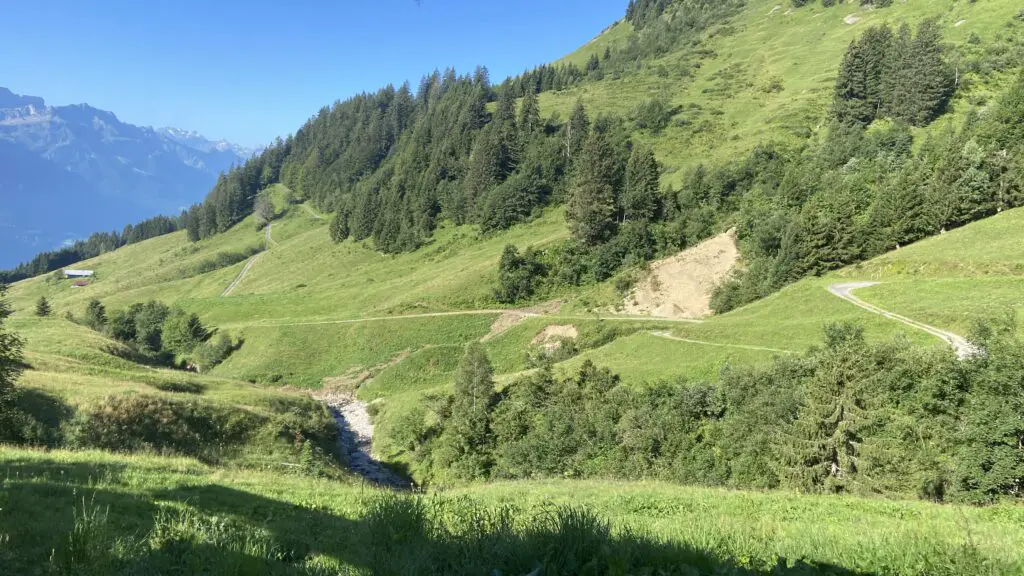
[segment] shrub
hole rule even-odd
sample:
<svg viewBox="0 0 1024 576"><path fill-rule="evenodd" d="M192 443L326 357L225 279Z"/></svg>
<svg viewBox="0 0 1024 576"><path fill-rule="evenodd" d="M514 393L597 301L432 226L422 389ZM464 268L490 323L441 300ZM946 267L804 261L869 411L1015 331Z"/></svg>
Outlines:
<svg viewBox="0 0 1024 576"><path fill-rule="evenodd" d="M639 104L632 110L631 115L637 129L646 129L656 134L661 132L669 123L672 117L677 113L677 109L673 108L662 98L647 99Z"/></svg>
<svg viewBox="0 0 1024 576"><path fill-rule="evenodd" d="M499 262L499 285L495 292L495 298L501 303L514 303L532 296L546 273L543 266L532 249L527 249L521 256L515 245L507 245Z"/></svg>
<svg viewBox="0 0 1024 576"><path fill-rule="evenodd" d="M219 365L231 355L237 347L228 332L222 332L196 348L194 355L194 361L201 371L208 371Z"/></svg>
<svg viewBox="0 0 1024 576"><path fill-rule="evenodd" d="M132 396L109 396L94 406L80 411L71 422L67 436L69 444L74 447L89 447L121 452L151 451L182 454L208 460L216 460L221 450L244 443L248 435L260 425L259 417L242 410L225 408L190 400L182 401L141 394Z"/></svg>
<svg viewBox="0 0 1024 576"><path fill-rule="evenodd" d="M196 314L190 314L178 308L171 310L164 322L163 329L163 341L165 349L178 354L188 354L192 352L210 336Z"/></svg>
<svg viewBox="0 0 1024 576"><path fill-rule="evenodd" d="M104 305L97 299L92 299L86 307L85 318L85 324L94 330L101 331L106 327L108 321Z"/></svg>

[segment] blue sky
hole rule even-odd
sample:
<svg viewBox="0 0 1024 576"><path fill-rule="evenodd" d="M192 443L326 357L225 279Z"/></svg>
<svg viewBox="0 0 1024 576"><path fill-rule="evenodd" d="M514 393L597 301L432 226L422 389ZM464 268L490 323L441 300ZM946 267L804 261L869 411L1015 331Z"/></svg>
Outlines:
<svg viewBox="0 0 1024 576"><path fill-rule="evenodd" d="M488 67L493 81L557 58L580 46L623 15L627 0L519 0L508 2L469 0L332 0L283 2L279 0L56 0L44 3L6 2L0 20L0 84L18 93L40 96L55 106L83 102L115 112L122 120L141 125L170 126L199 131L210 138L226 138L245 145L261 144L292 131L324 105L356 93L409 79L414 86L425 72L450 66L467 73L480 63Z"/></svg>

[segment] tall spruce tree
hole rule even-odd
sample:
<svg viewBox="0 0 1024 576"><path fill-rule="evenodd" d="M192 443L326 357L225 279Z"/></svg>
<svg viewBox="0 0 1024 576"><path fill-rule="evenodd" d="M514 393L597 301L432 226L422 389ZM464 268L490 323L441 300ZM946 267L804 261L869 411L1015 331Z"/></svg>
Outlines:
<svg viewBox="0 0 1024 576"><path fill-rule="evenodd" d="M465 479L486 478L493 461L493 434L491 428L491 413L497 401L494 387L492 366L481 344L474 342L469 345L462 360L455 380L454 395L450 419L446 425L442 438L441 457L457 477Z"/></svg>
<svg viewBox="0 0 1024 576"><path fill-rule="evenodd" d="M524 137L528 136L539 130L543 127L541 120L540 111L538 101L536 94L533 90L527 90L521 102L518 126L521 133Z"/></svg>
<svg viewBox="0 0 1024 576"><path fill-rule="evenodd" d="M955 70L946 60L941 28L936 20L926 20L920 24L910 47L910 55L912 59L909 66L916 81L914 88L916 109L908 120L919 127L929 123L944 111L955 90Z"/></svg>
<svg viewBox="0 0 1024 576"><path fill-rule="evenodd" d="M566 219L575 237L586 244L598 244L608 239L614 233L617 184L618 158L609 140L607 130L596 127L589 133L573 169L574 172L566 210Z"/></svg>
<svg viewBox="0 0 1024 576"><path fill-rule="evenodd" d="M577 100L572 113L565 127L565 150L566 160L572 165L580 153L589 133L590 125L590 121L588 117L584 106L582 100Z"/></svg>
<svg viewBox="0 0 1024 576"><path fill-rule="evenodd" d="M832 324L825 327L826 345L813 355L813 374L804 382L803 399L797 417L792 426L792 433L783 449L791 466L789 473L790 482L801 489L813 491L820 490L835 492L847 490L855 482L859 467L860 445L870 424L870 416L867 404L870 393L871 362L862 327L850 324Z"/></svg>
<svg viewBox="0 0 1024 576"><path fill-rule="evenodd" d="M639 145L633 148L626 167L624 188L621 201L622 207L622 222L637 221L652 221L657 214L659 201L659 171L658 164L652 151L647 147Z"/></svg>

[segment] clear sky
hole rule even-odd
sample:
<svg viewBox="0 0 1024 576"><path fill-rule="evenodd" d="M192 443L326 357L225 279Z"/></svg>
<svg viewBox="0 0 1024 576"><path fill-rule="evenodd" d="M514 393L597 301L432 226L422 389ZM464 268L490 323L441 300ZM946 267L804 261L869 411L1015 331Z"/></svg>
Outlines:
<svg viewBox="0 0 1024 576"><path fill-rule="evenodd" d="M488 67L493 81L565 55L623 16L627 0L356 0L94 0L54 0L43 3L5 1L0 20L0 85L17 93L41 96L54 106L84 102L114 112L122 120L140 125L171 126L198 131L213 139L225 138L244 145L263 144L294 131L322 106L357 93L411 80L414 87L424 73L449 66L468 73L479 63Z"/></svg>

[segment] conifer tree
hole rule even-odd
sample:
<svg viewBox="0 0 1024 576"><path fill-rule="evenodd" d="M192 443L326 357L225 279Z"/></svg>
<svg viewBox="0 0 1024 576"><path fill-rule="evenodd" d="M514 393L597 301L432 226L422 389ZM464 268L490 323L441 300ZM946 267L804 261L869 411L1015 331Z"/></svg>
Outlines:
<svg viewBox="0 0 1024 576"><path fill-rule="evenodd" d="M574 168L574 174L566 210L566 218L575 237L584 243L593 245L605 241L613 233L615 205L617 159L609 141L606 131L594 128L584 144Z"/></svg>
<svg viewBox="0 0 1024 576"><path fill-rule="evenodd" d="M870 362L862 327L849 324L832 324L825 327L826 345L814 355L813 373L805 382L803 401L792 427L792 435L783 450L792 466L789 471L790 481L800 488L807 490L844 491L855 482L859 467L860 446L870 423L867 401L870 394Z"/></svg>
<svg viewBox="0 0 1024 576"><path fill-rule="evenodd" d="M541 129L542 127L540 112L537 97L533 90L528 90L523 98L520 108L520 114L518 124L520 133L525 137Z"/></svg>
<svg viewBox="0 0 1024 576"><path fill-rule="evenodd" d="M590 126L590 122L583 104L582 100L577 100L570 118L565 127L565 152L567 161L572 164L578 156L589 133Z"/></svg>
<svg viewBox="0 0 1024 576"><path fill-rule="evenodd" d="M348 223L348 215L345 211L339 210L333 217L330 223L329 233L332 240L337 243L343 242L349 237L350 231Z"/></svg>
<svg viewBox="0 0 1024 576"><path fill-rule="evenodd" d="M659 171L658 165L653 153L649 148L642 146L635 146L632 151L627 164L625 175L625 185L622 196L622 221L653 221L658 209Z"/></svg>
<svg viewBox="0 0 1024 576"><path fill-rule="evenodd" d="M0 437L6 436L4 428L6 428L7 416L12 407L15 391L14 387L17 379L23 369L23 356L22 351L23 341L15 334L8 331L3 327L5 322L14 312L6 299L7 289L6 285L0 284Z"/></svg>
<svg viewBox="0 0 1024 576"><path fill-rule="evenodd" d="M950 64L946 61L941 29L936 20L926 20L920 24L910 47L911 63L910 68L916 81L914 88L916 109L908 121L918 126L925 126L944 111L955 89L955 74Z"/></svg>
<svg viewBox="0 0 1024 576"><path fill-rule="evenodd" d="M463 183L464 192L462 206L463 213L456 215L458 223L474 221L479 200L485 196L488 191L499 183L503 175L502 158L502 145L498 131L495 126L490 125L480 133L473 148L466 174Z"/></svg>
<svg viewBox="0 0 1024 576"><path fill-rule="evenodd" d="M202 214L203 208L202 203L191 206L187 213L186 222L187 233L188 239L192 242L198 242L202 237L202 230L204 215Z"/></svg>
<svg viewBox="0 0 1024 576"><path fill-rule="evenodd" d="M52 313L52 309L50 304L48 300L45 296L41 296L36 304L35 311L36 316L41 317L49 317Z"/></svg>
<svg viewBox="0 0 1024 576"><path fill-rule="evenodd" d="M871 117L870 109L866 101L867 92L865 63L859 41L853 40L847 50L840 65L836 83L836 88L834 105L836 118L841 122L848 123L866 123Z"/></svg>
<svg viewBox="0 0 1024 576"><path fill-rule="evenodd" d="M493 434L491 428L491 413L496 403L492 367L482 346L475 342L470 344L461 362L456 378L450 419L446 424L442 439L441 458L448 464L455 475L464 479L485 478L493 462Z"/></svg>

